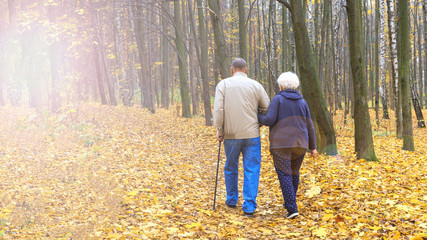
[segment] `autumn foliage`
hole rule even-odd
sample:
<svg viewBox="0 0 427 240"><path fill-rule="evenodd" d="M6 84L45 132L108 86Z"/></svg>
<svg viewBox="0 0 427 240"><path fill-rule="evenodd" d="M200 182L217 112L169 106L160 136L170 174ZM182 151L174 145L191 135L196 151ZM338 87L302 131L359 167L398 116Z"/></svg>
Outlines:
<svg viewBox="0 0 427 240"><path fill-rule="evenodd" d="M219 239L287 239L422 239L427 237L427 208L426 129L414 129L416 152L401 151L402 141L395 138L394 120L381 120L380 128L373 127L375 149L380 162L367 162L355 158L352 119L344 126L343 112L338 112L334 119L340 156L321 156L316 159L306 158L302 167L300 189L297 198L301 216L294 220L286 219L279 185L268 149L268 128L262 128L262 167L257 210L253 218L245 217L241 209L241 197L236 210L225 207L225 189L222 170L220 174L216 211L212 211L218 145L213 127L205 127L203 118L186 119L177 117L177 112L159 109L154 115L139 107L112 107L95 104L63 107L61 114L52 115L46 110L37 110L21 107L1 107L0 128L0 239L88 239L180 239L184 238ZM224 165L225 157L222 151L220 170Z"/></svg>

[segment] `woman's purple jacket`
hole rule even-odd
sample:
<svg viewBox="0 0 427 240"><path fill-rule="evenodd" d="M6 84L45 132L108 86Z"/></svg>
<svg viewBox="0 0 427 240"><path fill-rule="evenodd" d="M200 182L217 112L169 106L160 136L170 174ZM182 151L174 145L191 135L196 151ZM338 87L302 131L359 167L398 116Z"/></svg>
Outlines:
<svg viewBox="0 0 427 240"><path fill-rule="evenodd" d="M316 149L316 142L314 129L309 110L308 105L299 92L295 90L288 89L279 92L272 100L268 109L267 115L264 115L258 112L258 121L264 125L270 126L270 149L285 148L294 148L298 147L312 150Z"/></svg>

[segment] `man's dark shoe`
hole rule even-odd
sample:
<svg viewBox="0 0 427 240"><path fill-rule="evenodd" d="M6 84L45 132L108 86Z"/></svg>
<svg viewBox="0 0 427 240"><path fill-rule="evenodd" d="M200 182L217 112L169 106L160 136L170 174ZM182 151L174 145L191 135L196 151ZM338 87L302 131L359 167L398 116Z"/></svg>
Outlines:
<svg viewBox="0 0 427 240"><path fill-rule="evenodd" d="M231 205L227 203L225 204L230 208L236 208L236 205Z"/></svg>
<svg viewBox="0 0 427 240"><path fill-rule="evenodd" d="M253 211L252 213L244 212L245 216L249 217L253 217L254 215Z"/></svg>

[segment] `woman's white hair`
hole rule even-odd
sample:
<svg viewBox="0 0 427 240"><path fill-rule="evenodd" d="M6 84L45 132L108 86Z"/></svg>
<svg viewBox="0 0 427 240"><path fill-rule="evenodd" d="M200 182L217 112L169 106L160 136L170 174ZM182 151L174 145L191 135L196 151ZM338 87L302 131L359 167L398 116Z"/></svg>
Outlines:
<svg viewBox="0 0 427 240"><path fill-rule="evenodd" d="M295 73L291 72L284 72L286 73L282 73L277 80L278 85L284 90L289 89L295 89L299 87L299 79L297 75Z"/></svg>

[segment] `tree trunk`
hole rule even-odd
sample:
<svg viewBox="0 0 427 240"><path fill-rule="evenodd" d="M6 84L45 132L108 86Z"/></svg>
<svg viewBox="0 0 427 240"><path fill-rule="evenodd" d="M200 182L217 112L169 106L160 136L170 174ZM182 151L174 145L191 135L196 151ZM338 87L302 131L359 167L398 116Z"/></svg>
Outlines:
<svg viewBox="0 0 427 240"><path fill-rule="evenodd" d="M361 0L347 0L347 11L349 32L350 52L350 58L355 99L354 100L354 105L355 112L354 116L355 132L355 150L358 159L365 159L369 161L378 161L378 160L375 154L373 142L371 125L368 106L366 74L364 66L364 51L362 29L362 4Z"/></svg>
<svg viewBox="0 0 427 240"><path fill-rule="evenodd" d="M423 15L424 19L423 23L424 27L424 89L425 105L427 109L427 0L424 0L423 9Z"/></svg>
<svg viewBox="0 0 427 240"><path fill-rule="evenodd" d="M399 0L398 6L399 20L399 30L398 42L399 46L398 49L399 51L398 56L399 61L398 76L401 93L402 107L402 120L403 130L402 134L403 138L403 150L414 151L413 131L412 122L412 114L410 102L410 56L410 26L408 4L409 6L408 0Z"/></svg>
<svg viewBox="0 0 427 240"><path fill-rule="evenodd" d="M168 64L169 54L168 47L169 45L167 36L164 34L168 34L169 32L168 24L164 16L170 15L169 14L170 3L168 1L164 1L161 3L162 7L162 13L163 17L160 17L161 24L163 33L164 33L161 37L161 57L162 61L161 74L161 103L164 108L168 109L170 101L169 94L169 87L170 77L171 73L169 69L169 62Z"/></svg>
<svg viewBox="0 0 427 240"><path fill-rule="evenodd" d="M142 96L141 97L142 102L142 106L148 109L151 113L155 113L155 106L154 91L152 82L151 65L149 49L149 45L148 47L145 43L150 41L148 38L149 34L147 34L149 30L147 24L145 24L142 17L143 15L143 9L141 6L137 6L136 11L137 11L136 32L137 46L139 54L141 65L141 74L142 76L140 86ZM144 36L146 37L144 40Z"/></svg>
<svg viewBox="0 0 427 240"><path fill-rule="evenodd" d="M284 6L282 6L282 53L282 62L281 60L282 66L282 72L284 72L288 71L289 67L289 53L288 48L289 50L289 35L288 30L289 32L288 23L287 12L288 12L287 8Z"/></svg>
<svg viewBox="0 0 427 240"><path fill-rule="evenodd" d="M177 53L179 70L180 85L180 89L182 104L182 117L189 118L191 117L191 113L190 100L188 86L188 77L187 60L187 56L184 41L182 29L182 25L181 11L180 0L176 0L178 1L174 1L174 15L175 31L176 39L175 37Z"/></svg>
<svg viewBox="0 0 427 240"><path fill-rule="evenodd" d="M213 29L217 56L218 56L218 62L221 78L226 78L230 76L230 66L231 62L229 58L228 51L224 36L224 33L221 21L221 17L219 0L208 0L209 7L211 11L210 12Z"/></svg>
<svg viewBox="0 0 427 240"><path fill-rule="evenodd" d="M332 4L329 5L331 14L330 17L330 27L331 37L330 35L331 41L331 49L332 69L332 76L334 83L334 90L333 88L334 97L333 102L335 107L334 108L335 112L338 109L342 109L341 103L341 100L339 92L339 85L337 67L337 61L336 48L337 48L335 40L335 34L334 19L332 15L333 11Z"/></svg>
<svg viewBox="0 0 427 240"><path fill-rule="evenodd" d="M271 78L273 89L274 94L275 94L279 91L279 87L277 82L279 61L278 50L278 43L279 41L277 35L278 32L276 26L276 1L274 0L269 0L271 1L270 8L271 6L270 13L271 22L272 40L272 46L273 44L272 53L272 71Z"/></svg>
<svg viewBox="0 0 427 240"><path fill-rule="evenodd" d="M239 26L239 49L240 57L248 61L247 56L247 31L245 11L245 0L237 0L238 2L238 6Z"/></svg>
<svg viewBox="0 0 427 240"><path fill-rule="evenodd" d="M125 65L125 51L123 35L122 30L122 15L121 11L124 9L121 2L116 1L114 6L115 22L114 26L115 26L114 30L115 40L115 46L117 50L116 58L117 68L117 74L120 93L122 100L124 106L131 106L132 104L131 86L130 81L126 74Z"/></svg>
<svg viewBox="0 0 427 240"><path fill-rule="evenodd" d="M392 80L392 84L394 99L393 103L396 115L396 137L401 140L402 136L402 110L400 102L400 94L398 84L398 69L397 48L396 29L395 25L394 8L394 4L391 0L387 0L388 12L388 18L389 38L389 42L391 58L391 67L392 71L391 74Z"/></svg>
<svg viewBox="0 0 427 240"><path fill-rule="evenodd" d="M390 119L388 109L387 87L386 78L387 73L386 60L386 40L384 36L385 36L385 5L384 1L379 1L380 8L379 11L378 21L380 21L380 29L378 35L377 33L377 38L379 38L380 44L380 52L377 57L380 57L379 62L380 60L379 65L380 71L379 76L381 79L381 85L380 92L383 110L383 118L386 119Z"/></svg>
<svg viewBox="0 0 427 240"><path fill-rule="evenodd" d="M207 36L205 28L204 15L203 9L202 0L197 0L198 12L198 21L199 25L198 28L199 32L200 50L200 54L199 63L202 81L203 93L203 98L205 117L205 122L206 126L212 126L212 113L210 95L210 89L208 73L207 69L208 67L208 45Z"/></svg>
<svg viewBox="0 0 427 240"><path fill-rule="evenodd" d="M99 91L99 93L101 98L101 102L104 106L105 105L107 104L107 100L105 94L104 85L102 76L101 65L99 58L99 51L97 45L98 44L93 44L93 55L95 62L95 67L97 80L97 84Z"/></svg>
<svg viewBox="0 0 427 240"><path fill-rule="evenodd" d="M260 11L261 13L260 4L263 4L258 1L257 4L257 31L258 35L257 40L257 54L255 68L256 66L256 80L257 78L259 82L260 81L263 79L263 74L261 62L262 55L261 46L261 16Z"/></svg>
<svg viewBox="0 0 427 240"><path fill-rule="evenodd" d="M380 34L379 30L380 26L380 13L379 0L376 0L375 3L376 8L375 9L375 46L374 51L375 51L374 55L375 61L375 103L376 123L378 129L379 127L379 83L380 73L379 69L380 65L379 46L380 45L379 40Z"/></svg>
<svg viewBox="0 0 427 240"><path fill-rule="evenodd" d="M107 81L107 87L109 95L110 105L117 106L117 101L116 99L114 85L111 79L110 75L108 71L109 69L105 55L105 51L104 48L105 46L103 36L103 31L101 26L100 25L101 19L100 21L99 13L96 9L92 9L92 11L95 16L95 27L96 27L95 31L97 35L97 39L99 44L99 54L102 66L104 71L104 75Z"/></svg>
<svg viewBox="0 0 427 240"><path fill-rule="evenodd" d="M419 83L419 96L420 96L419 100L420 104L420 108L422 109L424 105L423 102L423 80L422 82L423 76L423 68L422 64L423 60L422 51L422 45L421 41L423 36L422 35L421 25L417 19L417 22L416 27L418 34L417 40L418 46L418 78L416 78L420 80L416 81Z"/></svg>
<svg viewBox="0 0 427 240"><path fill-rule="evenodd" d="M417 76L417 45L416 47L417 41L419 45L421 45L420 38L415 37L417 36L416 32L420 36L421 35L419 30L418 17L418 12L416 8L414 10L414 26L413 24L414 38L412 52L412 59L412 63L413 67L412 76L410 79L410 87L412 103L413 105L417 120L417 126L420 128L425 128L425 124L422 111L422 98L419 98L419 96L417 90L417 79L418 79L420 79L420 89L422 89L422 85L421 80L422 75L420 72L419 77L419 78ZM419 62L421 62L421 53L420 55ZM421 68L421 63L420 66Z"/></svg>
<svg viewBox="0 0 427 240"><path fill-rule="evenodd" d="M307 101L318 128L317 136L319 136L318 147L320 151L330 155L335 155L337 152L336 137L331 116L326 106L325 100L322 94L318 75L310 42L306 25L306 21L303 7L300 0L291 0L291 10L293 26L295 37L297 59L301 82L302 91ZM279 1L283 4L283 0Z"/></svg>
<svg viewBox="0 0 427 240"><path fill-rule="evenodd" d="M417 124L418 128L424 128L426 127L425 122L423 116L422 109L420 105L418 93L417 93L414 80L413 81L412 79L410 89L411 87L411 97L417 120Z"/></svg>

